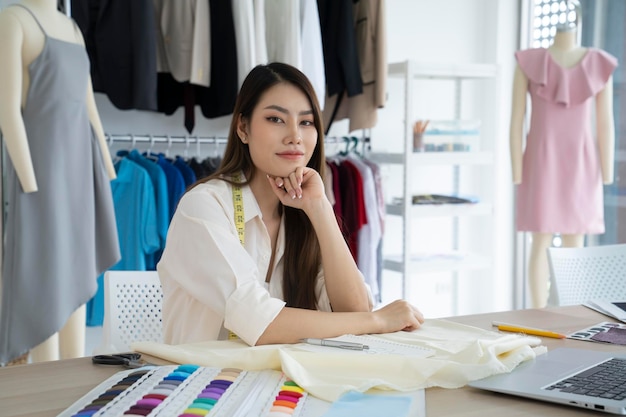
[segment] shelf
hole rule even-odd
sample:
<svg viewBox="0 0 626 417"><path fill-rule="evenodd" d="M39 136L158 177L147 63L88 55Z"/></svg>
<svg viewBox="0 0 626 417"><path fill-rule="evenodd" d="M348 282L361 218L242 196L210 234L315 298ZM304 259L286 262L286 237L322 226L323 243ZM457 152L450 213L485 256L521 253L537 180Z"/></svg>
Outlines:
<svg viewBox="0 0 626 417"><path fill-rule="evenodd" d="M493 153L490 151L478 151L474 152L415 152L408 156L410 160L411 164L420 165L490 165L494 163ZM402 153L395 153L373 152L368 157L372 160L378 163L397 164L404 164L406 156Z"/></svg>
<svg viewBox="0 0 626 417"><path fill-rule="evenodd" d="M413 273L438 272L486 269L491 268L491 263L487 257L473 254L422 254L414 255L408 266L408 272ZM402 273L404 270L402 259L400 255L386 257L384 261L384 268Z"/></svg>
<svg viewBox="0 0 626 417"><path fill-rule="evenodd" d="M470 216L489 215L493 214L493 206L488 203L473 203L471 204L462 204L418 205L412 205L410 209L410 215L414 217L453 217ZM392 215L403 216L403 206L399 204L388 204L386 207L386 213Z"/></svg>
<svg viewBox="0 0 626 417"><path fill-rule="evenodd" d="M492 78L497 75L497 65L487 64L457 64L453 63L447 64L419 62L405 62L407 61L389 64L388 69L388 77L404 77L409 71L414 78L439 79L469 79Z"/></svg>
<svg viewBox="0 0 626 417"><path fill-rule="evenodd" d="M384 255L383 269L402 273L403 299L411 293L409 274L429 272L453 272L453 305L457 305L456 271L472 269L492 269L491 247L488 253L472 254L461 252L473 248L472 242L459 242L460 231L467 225L474 228L474 224L489 222L492 227L495 208L492 201L467 204L445 204L439 205L409 204L418 180L414 174L420 173L420 180L428 179L429 174L435 175L439 168L451 168L449 174L442 176L441 181L429 181L429 189L447 189L446 193L458 194L462 188L465 193L482 193L483 189L476 184L479 179L489 182L494 181L493 170L495 164L494 147L494 119L492 108L496 103L498 64L435 63L411 61L388 64L388 76L404 83L404 106L401 116L404 129L402 147L383 148L367 154L376 163L394 165L402 168L402 174L393 176L394 181L402 180L401 204L386 204L386 214L400 217L403 229L400 255ZM440 135L424 135L424 143L441 144L457 143L467 145L469 150L449 152L413 152L413 134L414 100L416 91L420 89L420 101L427 106L430 94L440 101L446 100L447 94L452 93L450 104L451 118L441 125L455 128L447 132L445 128ZM412 251L413 229L415 218L449 218L447 225L451 228L450 238L442 241L447 253L429 254L416 254ZM467 103L462 97L467 91L482 103L488 99L492 106L480 106L473 117L488 128L484 131L477 129L475 134L461 135L459 128L464 123L462 107ZM444 87L441 96L423 86ZM434 227L437 222L423 221L418 226ZM470 221L458 221L461 216L485 216L481 218L472 217ZM469 82L477 82L476 89L463 88ZM475 239L487 238L479 232Z"/></svg>

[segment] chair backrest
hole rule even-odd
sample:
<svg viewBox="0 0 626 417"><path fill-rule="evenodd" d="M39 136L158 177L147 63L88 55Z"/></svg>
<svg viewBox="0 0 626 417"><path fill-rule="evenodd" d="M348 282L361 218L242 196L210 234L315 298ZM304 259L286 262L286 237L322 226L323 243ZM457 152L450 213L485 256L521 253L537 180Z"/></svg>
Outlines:
<svg viewBox="0 0 626 417"><path fill-rule="evenodd" d="M576 248L548 248L548 257L550 272L551 287L548 305L557 306L580 304L593 299L600 300L626 300L626 244L618 244Z"/></svg>
<svg viewBox="0 0 626 417"><path fill-rule="evenodd" d="M102 344L94 350L94 354L122 353L130 351L130 344L137 341L151 341L162 342L162 290L157 271L106 271L104 277L104 315Z"/></svg>

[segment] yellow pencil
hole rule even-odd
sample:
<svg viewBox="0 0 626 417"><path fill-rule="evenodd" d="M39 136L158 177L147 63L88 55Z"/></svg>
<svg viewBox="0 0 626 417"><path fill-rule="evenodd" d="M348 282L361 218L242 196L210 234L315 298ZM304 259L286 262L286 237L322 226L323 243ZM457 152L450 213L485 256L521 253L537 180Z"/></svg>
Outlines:
<svg viewBox="0 0 626 417"><path fill-rule="evenodd" d="M526 327L518 325L498 322L494 322L491 324L499 329L497 330L510 332L523 333L529 335L541 336L546 337L562 339L567 337L566 335L551 331L547 330Z"/></svg>

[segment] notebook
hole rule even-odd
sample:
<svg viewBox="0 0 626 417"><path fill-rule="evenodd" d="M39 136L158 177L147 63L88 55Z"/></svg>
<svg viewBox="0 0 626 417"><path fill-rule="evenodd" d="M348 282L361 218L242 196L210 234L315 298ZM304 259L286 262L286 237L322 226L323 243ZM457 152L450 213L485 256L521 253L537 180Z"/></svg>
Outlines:
<svg viewBox="0 0 626 417"><path fill-rule="evenodd" d="M472 387L502 393L599 411L613 414L626 415L626 351L605 352L568 348L558 348L520 365L510 373L496 375L467 384ZM606 380L611 374L617 381L615 388L610 388ZM587 388L577 387L586 379ZM608 388L608 392L600 393Z"/></svg>
<svg viewBox="0 0 626 417"><path fill-rule="evenodd" d="M585 306L601 313L608 316L626 323L626 302L614 302L603 300L590 300L582 305Z"/></svg>

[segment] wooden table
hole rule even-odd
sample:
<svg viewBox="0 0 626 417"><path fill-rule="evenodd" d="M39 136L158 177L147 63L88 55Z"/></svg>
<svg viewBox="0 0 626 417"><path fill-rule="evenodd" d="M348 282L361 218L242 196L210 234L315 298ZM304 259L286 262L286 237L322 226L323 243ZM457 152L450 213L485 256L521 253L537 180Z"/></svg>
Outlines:
<svg viewBox="0 0 626 417"><path fill-rule="evenodd" d="M15 417L21 416L38 417L57 415L107 378L122 368L93 365L89 357L0 368L0 416ZM431 388L426 390L426 412L428 417L445 416L475 416L479 417L502 416L510 417L521 416L603 415L596 412L556 405L487 392L472 388L465 387L460 389ZM569 333L611 319L582 306L572 306L537 310L532 309L453 317L449 319L454 321L491 330L491 322L495 320L548 329L563 333ZM579 341L543 338L544 344L550 349L567 346L597 350L619 350L624 351L624 347L612 345ZM168 363L154 358L147 358L151 363Z"/></svg>

